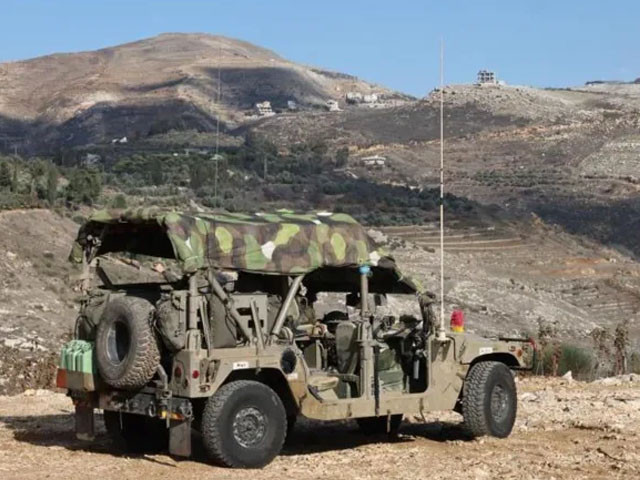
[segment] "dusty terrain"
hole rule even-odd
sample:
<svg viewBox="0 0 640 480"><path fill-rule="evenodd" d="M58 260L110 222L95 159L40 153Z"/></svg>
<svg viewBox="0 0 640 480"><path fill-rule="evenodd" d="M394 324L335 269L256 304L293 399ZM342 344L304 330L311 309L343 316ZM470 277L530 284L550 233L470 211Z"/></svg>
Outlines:
<svg viewBox="0 0 640 480"><path fill-rule="evenodd" d="M487 438L470 441L466 439L460 426L460 418L456 413L430 414L425 425L419 416L410 416L402 425L398 440L390 442L383 438L362 437L352 422L321 423L301 421L281 456L259 473L262 479L371 478L416 478L459 479L463 471L466 478L479 479L502 478L532 479L551 478L573 479L638 478L640 471L640 378L627 376L600 380L590 384L560 379L519 379L518 386L520 399L518 418L513 434L506 440ZM71 403L64 395L47 391L30 391L15 397L0 397L0 476L4 479L64 479L94 477L113 479L144 477L148 479L173 478L224 478L235 479L256 477L254 472L225 470L208 464L198 440L194 459L181 460L164 455L127 456L113 449L101 427L95 443L85 443L74 439Z"/></svg>

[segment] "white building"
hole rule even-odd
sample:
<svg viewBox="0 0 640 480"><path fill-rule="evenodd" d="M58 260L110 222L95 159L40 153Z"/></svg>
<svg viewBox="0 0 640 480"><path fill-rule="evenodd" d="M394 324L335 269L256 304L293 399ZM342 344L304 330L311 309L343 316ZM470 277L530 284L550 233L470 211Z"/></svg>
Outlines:
<svg viewBox="0 0 640 480"><path fill-rule="evenodd" d="M361 160L363 166L373 168L381 168L385 167L386 161L386 157L379 155L372 155L374 156L363 157Z"/></svg>
<svg viewBox="0 0 640 480"><path fill-rule="evenodd" d="M496 76L495 72L487 70L480 70L477 75L477 84L482 85L494 85L498 84L497 76Z"/></svg>
<svg viewBox="0 0 640 480"><path fill-rule="evenodd" d="M341 111L337 100L328 100L325 105L328 111L332 112L336 112Z"/></svg>
<svg viewBox="0 0 640 480"><path fill-rule="evenodd" d="M275 114L272 109L271 104L269 101L264 101L255 104L255 109L258 116L263 117L267 117L275 115Z"/></svg>

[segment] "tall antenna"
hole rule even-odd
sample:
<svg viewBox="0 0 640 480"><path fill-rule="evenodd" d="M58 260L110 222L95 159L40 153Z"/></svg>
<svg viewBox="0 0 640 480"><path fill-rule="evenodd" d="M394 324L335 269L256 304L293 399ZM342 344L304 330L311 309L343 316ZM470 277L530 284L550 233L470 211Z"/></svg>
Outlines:
<svg viewBox="0 0 640 480"><path fill-rule="evenodd" d="M221 50L221 43L219 43L218 54L217 84L216 104L217 106L216 123L216 132L215 153L214 157L215 163L214 188L214 192L215 206L218 207L218 164L220 159L219 152L219 127L221 111L221 107L220 103L221 97L221 65L222 61Z"/></svg>
<svg viewBox="0 0 640 480"><path fill-rule="evenodd" d="M440 322L437 333L437 339L440 341L446 341L446 337L444 313L444 40L441 38L440 53L440 208L439 212L440 222Z"/></svg>
<svg viewBox="0 0 640 480"><path fill-rule="evenodd" d="M221 51L221 43L219 43L218 56L217 82L217 95L216 102L218 111L216 117L216 137L215 154L218 155L219 149L219 122L221 110L220 99L221 101L221 64L222 60Z"/></svg>

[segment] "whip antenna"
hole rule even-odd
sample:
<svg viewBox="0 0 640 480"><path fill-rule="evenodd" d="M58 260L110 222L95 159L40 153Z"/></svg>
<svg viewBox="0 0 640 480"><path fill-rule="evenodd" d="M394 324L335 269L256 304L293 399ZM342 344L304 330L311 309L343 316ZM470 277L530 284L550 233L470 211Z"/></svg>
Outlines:
<svg viewBox="0 0 640 480"><path fill-rule="evenodd" d="M217 92L216 99L217 107L218 111L216 117L216 136L215 153L217 157L219 150L219 123L221 112L221 107L220 103L221 99L221 74L222 52L222 47L221 42L218 46L218 58L217 81ZM219 42L221 41L219 38Z"/></svg>
<svg viewBox="0 0 640 480"><path fill-rule="evenodd" d="M437 339L440 341L446 341L446 337L444 313L444 42L441 38L440 53L440 200L439 204L440 238L440 323L437 332Z"/></svg>
<svg viewBox="0 0 640 480"><path fill-rule="evenodd" d="M218 164L220 159L219 150L220 116L222 111L220 103L221 99L221 75L222 49L221 40L219 36L218 55L217 84L216 107L217 105L216 124L215 153L214 157L215 163L214 186L214 192L215 206L218 207Z"/></svg>

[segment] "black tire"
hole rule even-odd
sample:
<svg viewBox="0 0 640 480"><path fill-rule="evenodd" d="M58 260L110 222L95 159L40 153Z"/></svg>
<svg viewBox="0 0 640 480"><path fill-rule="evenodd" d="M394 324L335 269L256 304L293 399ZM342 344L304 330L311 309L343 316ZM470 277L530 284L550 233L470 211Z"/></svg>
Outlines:
<svg viewBox="0 0 640 480"><path fill-rule="evenodd" d="M388 434L389 436L393 436L397 435L400 426L403 418L403 414L392 415L388 423L387 420L387 416L358 418L356 421L361 432L366 435L379 435Z"/></svg>
<svg viewBox="0 0 640 480"><path fill-rule="evenodd" d="M223 466L237 468L260 468L271 462L281 451L287 431L287 419L285 409L278 395L269 387L259 382L247 380L239 380L224 385L207 401L202 418L202 435L205 449L213 461Z"/></svg>
<svg viewBox="0 0 640 480"><path fill-rule="evenodd" d="M103 416L105 427L110 438L117 449L125 452L132 453L158 452L168 449L169 431L166 427L166 423L161 420L133 414L105 410Z"/></svg>
<svg viewBox="0 0 640 480"><path fill-rule="evenodd" d="M145 386L156 372L160 359L159 348L157 338L151 326L151 316L154 306L147 300L136 297L122 297L111 302L106 306L97 329L96 340L96 360L99 372L103 380L112 387L123 389L136 389Z"/></svg>
<svg viewBox="0 0 640 480"><path fill-rule="evenodd" d="M462 404L462 411L465 429L473 437L488 435L501 438L507 437L511 432L515 421L517 410L517 393L513 376L509 368L503 363L492 361L486 361L475 364L470 370L464 382Z"/></svg>

